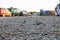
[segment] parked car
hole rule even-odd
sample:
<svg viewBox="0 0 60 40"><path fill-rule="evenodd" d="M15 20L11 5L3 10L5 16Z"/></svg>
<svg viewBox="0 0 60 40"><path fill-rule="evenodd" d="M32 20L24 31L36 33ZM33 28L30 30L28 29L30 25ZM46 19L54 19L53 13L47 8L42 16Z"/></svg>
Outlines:
<svg viewBox="0 0 60 40"><path fill-rule="evenodd" d="M31 14L29 12L25 11L21 11L24 17L25 16L31 16ZM21 14L21 13L20 12L20 14Z"/></svg>
<svg viewBox="0 0 60 40"><path fill-rule="evenodd" d="M55 15L55 11L50 11L50 13L49 11L50 15Z"/></svg>
<svg viewBox="0 0 60 40"><path fill-rule="evenodd" d="M20 12L20 10L16 8L14 8L10 11L12 12L12 16L19 16Z"/></svg>
<svg viewBox="0 0 60 40"><path fill-rule="evenodd" d="M44 10L42 8L40 11L40 15L44 15Z"/></svg>
<svg viewBox="0 0 60 40"><path fill-rule="evenodd" d="M40 16L40 12L37 12L32 15L33 16Z"/></svg>
<svg viewBox="0 0 60 40"><path fill-rule="evenodd" d="M10 11L8 9L4 8L0 8L0 16L4 16L2 17L7 16L11 16L12 15Z"/></svg>
<svg viewBox="0 0 60 40"><path fill-rule="evenodd" d="M44 12L45 15L50 15L49 11L50 12L51 11L47 10L45 11Z"/></svg>
<svg viewBox="0 0 60 40"><path fill-rule="evenodd" d="M60 4L57 4L56 9L55 7L55 11L59 17L60 15Z"/></svg>
<svg viewBox="0 0 60 40"><path fill-rule="evenodd" d="M20 14L20 10L17 8L16 8L11 7L7 9L12 12L12 16L19 16Z"/></svg>

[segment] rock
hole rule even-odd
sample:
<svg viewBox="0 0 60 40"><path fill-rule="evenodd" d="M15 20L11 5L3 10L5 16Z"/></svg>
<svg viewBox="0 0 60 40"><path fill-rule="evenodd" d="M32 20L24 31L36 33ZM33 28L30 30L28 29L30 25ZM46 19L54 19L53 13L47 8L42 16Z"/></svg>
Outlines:
<svg viewBox="0 0 60 40"><path fill-rule="evenodd" d="M11 40L17 40L16 37L12 37Z"/></svg>
<svg viewBox="0 0 60 40"><path fill-rule="evenodd" d="M53 38L49 38L49 40L56 40L58 39L51 37Z"/></svg>

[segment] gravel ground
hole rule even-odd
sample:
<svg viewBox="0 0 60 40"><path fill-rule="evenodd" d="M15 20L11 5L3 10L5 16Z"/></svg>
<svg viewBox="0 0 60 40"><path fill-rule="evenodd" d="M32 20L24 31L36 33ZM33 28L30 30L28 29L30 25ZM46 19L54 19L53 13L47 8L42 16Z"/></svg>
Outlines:
<svg viewBox="0 0 60 40"><path fill-rule="evenodd" d="M27 17L0 17L0 33L9 33L11 34L8 36L15 36L17 40L60 40L60 17L58 16L36 16L38 17L32 16L31 17L29 16ZM4 34L2 34L2 35L3 35Z"/></svg>

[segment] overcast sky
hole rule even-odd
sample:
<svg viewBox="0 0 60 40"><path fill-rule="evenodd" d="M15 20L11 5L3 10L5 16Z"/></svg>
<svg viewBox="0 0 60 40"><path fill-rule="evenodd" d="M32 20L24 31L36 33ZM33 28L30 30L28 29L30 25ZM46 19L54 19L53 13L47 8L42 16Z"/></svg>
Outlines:
<svg viewBox="0 0 60 40"><path fill-rule="evenodd" d="M21 10L34 11L39 11L40 9L49 10L54 10L54 9L59 2L58 0L0 0L0 7L8 8L9 7L15 7L20 9Z"/></svg>

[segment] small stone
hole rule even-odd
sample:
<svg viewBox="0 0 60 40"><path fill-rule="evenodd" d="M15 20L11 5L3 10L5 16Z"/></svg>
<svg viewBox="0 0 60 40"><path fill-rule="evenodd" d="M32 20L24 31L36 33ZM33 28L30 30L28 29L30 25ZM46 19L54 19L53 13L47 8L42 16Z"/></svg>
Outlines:
<svg viewBox="0 0 60 40"><path fill-rule="evenodd" d="M56 38L52 37L53 38L49 38L49 40L58 40Z"/></svg>

